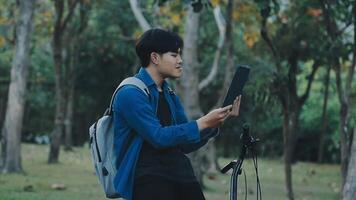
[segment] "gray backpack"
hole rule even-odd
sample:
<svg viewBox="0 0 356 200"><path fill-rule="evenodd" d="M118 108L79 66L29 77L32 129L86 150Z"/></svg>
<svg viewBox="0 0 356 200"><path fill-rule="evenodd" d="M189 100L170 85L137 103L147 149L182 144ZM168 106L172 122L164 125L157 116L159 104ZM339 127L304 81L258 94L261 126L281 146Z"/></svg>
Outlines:
<svg viewBox="0 0 356 200"><path fill-rule="evenodd" d="M117 172L115 163L117 156L114 149L114 135L113 112L113 103L116 93L125 85L133 85L139 88L149 97L149 91L146 85L139 79L135 77L129 77L122 81L113 94L111 99L109 108L105 112L103 116L98 120L89 128L90 140L90 146L92 158L96 173L103 188L107 198L120 198L121 196L116 191L114 187L114 182L113 182Z"/></svg>

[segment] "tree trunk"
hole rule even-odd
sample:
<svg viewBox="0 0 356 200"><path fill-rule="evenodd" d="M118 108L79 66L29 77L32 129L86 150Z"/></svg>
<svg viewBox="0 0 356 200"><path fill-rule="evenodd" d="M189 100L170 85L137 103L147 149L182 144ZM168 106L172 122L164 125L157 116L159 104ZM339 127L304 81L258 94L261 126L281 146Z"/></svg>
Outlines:
<svg viewBox="0 0 356 200"><path fill-rule="evenodd" d="M7 97L5 99L6 94L8 94L8 89L5 90L5 91L0 94L4 97L2 98L0 98L0 127L3 127L6 111ZM2 168L5 160L6 149L5 142L5 137L0 129L0 165L0 169Z"/></svg>
<svg viewBox="0 0 356 200"><path fill-rule="evenodd" d="M191 119L195 119L199 118L203 114L200 107L199 101L198 78L196 69L198 65L197 56L198 28L199 30L199 13L194 13L191 5L188 9L188 12L185 26L184 43L183 57L184 67L183 66L184 72L181 81L183 92L182 99L189 118ZM203 185L203 174L202 165L204 153L201 149L197 151L190 154L189 156L192 163L195 174L199 182Z"/></svg>
<svg viewBox="0 0 356 200"><path fill-rule="evenodd" d="M346 178L346 181L343 190L343 200L353 200L356 196L356 125L354 128L353 134L353 138L351 150L350 155L350 160L348 166L348 170Z"/></svg>
<svg viewBox="0 0 356 200"><path fill-rule="evenodd" d="M67 88L66 104L65 109L66 107L65 121L64 119L65 133L65 137L64 141L65 149L66 151L70 151L72 150L73 140L72 141L73 135L72 136L73 130L73 122L72 124L73 118L73 111L74 97L75 89L74 85L75 81L75 69L77 53L75 46L76 41L71 41L72 44L69 44L68 51L67 49L68 54L68 58L67 69L68 73L66 77L67 79L67 85L66 90ZM76 38L78 37L73 37Z"/></svg>
<svg viewBox="0 0 356 200"><path fill-rule="evenodd" d="M81 1L79 5L80 9L79 15L77 19L80 25L78 26L75 22L69 27L67 33L65 37L66 41L66 52L67 52L65 68L66 68L66 92L66 97L65 106L66 112L64 121L65 129L65 136L64 140L65 150L69 151L72 150L73 142L73 121L75 98L75 85L77 72L77 68L79 63L79 53L80 47L83 41L83 33L86 29L88 24L89 14L91 8L92 7Z"/></svg>
<svg viewBox="0 0 356 200"><path fill-rule="evenodd" d="M292 165L295 146L296 140L296 131L298 127L298 119L299 113L296 109L292 109L288 110L284 109L283 114L284 112L283 119L283 124L284 146L284 152L285 172L286 184L287 196L289 200L293 200L294 196L292 184Z"/></svg>
<svg viewBox="0 0 356 200"><path fill-rule="evenodd" d="M330 76L331 66L329 66L327 70L327 72L325 80L325 86L324 99L322 113L322 128L319 139L318 158L318 162L321 163L323 162L324 152L325 136L327 129L327 115L326 115L328 100L329 86Z"/></svg>
<svg viewBox="0 0 356 200"><path fill-rule="evenodd" d="M63 133L64 117L64 101L62 69L62 44L63 32L61 24L62 23L63 7L63 1L55 2L56 14L56 18L53 39L52 44L54 64L55 70L55 92L56 108L55 113L54 128L51 134L50 153L49 151L48 163L57 163L59 158L59 154L61 141L61 137Z"/></svg>
<svg viewBox="0 0 356 200"><path fill-rule="evenodd" d="M54 53L55 76L55 89L56 97L55 95L56 103L55 117L54 124L54 128L51 134L51 139L50 150L48 159L48 163L58 163L61 142L61 138L63 134L64 128L64 118L65 114L64 97L64 88L62 70L62 46L61 41L58 41L59 37L54 37L53 53Z"/></svg>
<svg viewBox="0 0 356 200"><path fill-rule="evenodd" d="M198 65L197 56L198 35L199 23L199 13L194 13L191 7L189 7L187 17L187 21L185 26L184 43L183 57L184 67L183 66L184 71L183 75L181 79L181 83L183 87L183 99L184 105L189 117L193 119L200 117L202 114L199 103L198 82L197 69Z"/></svg>
<svg viewBox="0 0 356 200"><path fill-rule="evenodd" d="M65 87L63 77L63 58L62 54L63 48L63 37L68 23L72 17L77 4L79 0L73 1L69 1L67 6L68 10L67 14L64 18L64 0L57 0L53 3L55 3L56 18L55 22L52 45L53 51L53 55L55 71L55 77L56 105L54 125L54 128L51 134L51 139L50 150L48 159L48 163L57 163L59 158L60 148L61 142L61 138L64 132L65 103L65 99L64 90Z"/></svg>
<svg viewBox="0 0 356 200"><path fill-rule="evenodd" d="M73 113L74 95L75 91L73 85L72 84L69 88L66 108L65 127L65 150L70 151L72 150L73 142Z"/></svg>
<svg viewBox="0 0 356 200"><path fill-rule="evenodd" d="M339 127L340 134L341 154L341 164L342 186L345 184L347 172L348 163L349 155L349 143L350 141L348 137L348 130L349 108L349 98L351 97L344 95L348 92L343 87L341 81L341 67L337 61L336 68L335 70L337 90L339 98L340 104Z"/></svg>
<svg viewBox="0 0 356 200"><path fill-rule="evenodd" d="M20 19L18 20L17 27L16 48L11 71L11 81L8 94L8 100L4 126L2 131L5 138L5 157L2 172L4 173L21 172L23 171L21 163L21 136L25 99L28 71L30 60L29 61L31 35L32 29L32 22L35 0L22 0L19 2L20 10Z"/></svg>

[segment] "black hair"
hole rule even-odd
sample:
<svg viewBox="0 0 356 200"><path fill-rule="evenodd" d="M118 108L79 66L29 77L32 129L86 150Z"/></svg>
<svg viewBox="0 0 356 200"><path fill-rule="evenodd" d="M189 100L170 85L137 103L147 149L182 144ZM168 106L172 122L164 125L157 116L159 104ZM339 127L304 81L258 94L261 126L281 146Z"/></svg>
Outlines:
<svg viewBox="0 0 356 200"><path fill-rule="evenodd" d="M155 52L161 54L168 52L172 52L179 53L178 51L183 48L183 42L182 38L173 32L157 28L155 28L147 31L142 35L141 36L136 43L136 53L138 56L141 62L142 67L146 67L149 65L150 61L150 56L152 52Z"/></svg>

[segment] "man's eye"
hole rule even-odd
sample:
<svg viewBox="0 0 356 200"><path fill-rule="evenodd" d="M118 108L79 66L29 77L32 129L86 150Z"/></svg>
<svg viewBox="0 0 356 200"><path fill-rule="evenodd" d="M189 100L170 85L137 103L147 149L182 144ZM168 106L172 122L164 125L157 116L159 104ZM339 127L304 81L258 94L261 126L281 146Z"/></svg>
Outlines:
<svg viewBox="0 0 356 200"><path fill-rule="evenodd" d="M179 55L177 54L171 54L171 56L176 57Z"/></svg>

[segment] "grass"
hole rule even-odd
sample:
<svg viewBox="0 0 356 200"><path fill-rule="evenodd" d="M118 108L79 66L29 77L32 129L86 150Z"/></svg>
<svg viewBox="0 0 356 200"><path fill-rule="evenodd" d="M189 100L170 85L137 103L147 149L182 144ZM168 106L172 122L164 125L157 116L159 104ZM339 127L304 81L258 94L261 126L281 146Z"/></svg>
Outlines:
<svg viewBox="0 0 356 200"><path fill-rule="evenodd" d="M101 189L93 170L90 154L88 148L75 148L73 152L61 152L59 164L50 165L46 164L49 148L46 146L23 144L22 149L24 174L0 174L0 200L63 200L102 200L106 199ZM339 166L335 165L321 165L309 163L297 163L293 168L293 186L296 199L305 200L335 200L339 198L339 187L340 183ZM275 200L286 199L284 182L283 163L278 160L267 160L263 159L259 161L259 170L262 187L262 195L264 200ZM229 199L229 187L230 175L223 175L215 173L205 177L206 188L204 191L207 200L220 200ZM251 160L246 160L244 164L248 186L248 199L256 199L256 180ZM244 199L244 179L242 174L239 178L240 195L238 199ZM52 189L52 184L62 184L67 188L63 190L56 190ZM226 164L231 160L221 159L219 163L222 165Z"/></svg>

